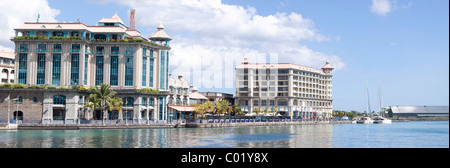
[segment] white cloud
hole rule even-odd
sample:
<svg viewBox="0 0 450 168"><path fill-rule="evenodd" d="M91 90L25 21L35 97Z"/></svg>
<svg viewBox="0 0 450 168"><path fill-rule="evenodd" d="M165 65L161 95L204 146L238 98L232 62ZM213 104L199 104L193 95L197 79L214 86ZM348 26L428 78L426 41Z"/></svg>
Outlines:
<svg viewBox="0 0 450 168"><path fill-rule="evenodd" d="M380 15L385 16L390 12L391 12L392 8L391 2L388 0L372 0L372 5L370 7L370 11L373 13Z"/></svg>
<svg viewBox="0 0 450 168"><path fill-rule="evenodd" d="M40 21L44 22L51 21L56 21L55 17L61 12L48 6L50 5L47 0L16 0L10 1L2 0L0 3L0 24L0 42L0 48L12 50L14 47L14 43L10 41L10 38L14 36L14 28L18 27L25 22L35 22L39 13L40 15Z"/></svg>
<svg viewBox="0 0 450 168"><path fill-rule="evenodd" d="M136 21L137 27L146 27L149 32L155 32L158 24L163 23L166 28L166 32L173 37L170 61L172 75L184 74L185 78L193 80L193 84L200 88L232 88L233 74L234 66L240 65L244 56L250 57L254 56L263 57L268 53L276 54L278 62L291 63L321 68L328 59L337 70L345 68L345 64L339 56L325 54L312 50L300 43L305 40L320 42L334 39L320 34L314 27L314 22L298 13L276 13L266 16L258 15L256 8L224 4L219 0L154 0L142 1L134 0L122 1L116 0L116 3L136 9ZM105 0L98 0L103 4Z"/></svg>

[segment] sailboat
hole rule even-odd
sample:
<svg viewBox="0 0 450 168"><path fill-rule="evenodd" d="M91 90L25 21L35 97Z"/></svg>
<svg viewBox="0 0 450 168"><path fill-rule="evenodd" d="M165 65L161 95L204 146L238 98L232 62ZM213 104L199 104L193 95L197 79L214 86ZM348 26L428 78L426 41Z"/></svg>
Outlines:
<svg viewBox="0 0 450 168"><path fill-rule="evenodd" d="M382 99L381 99L382 89L379 84L378 87L378 91L380 110L381 115L375 116L373 119L373 123L376 124L391 124L392 122L393 121L389 119L382 116L385 111L385 110L382 109Z"/></svg>
<svg viewBox="0 0 450 168"><path fill-rule="evenodd" d="M357 120L356 123L361 124L372 124L373 122L373 121L366 113L366 116L361 118L362 119ZM368 83L366 82L367 98L367 113L371 112L370 111L370 103L369 98Z"/></svg>

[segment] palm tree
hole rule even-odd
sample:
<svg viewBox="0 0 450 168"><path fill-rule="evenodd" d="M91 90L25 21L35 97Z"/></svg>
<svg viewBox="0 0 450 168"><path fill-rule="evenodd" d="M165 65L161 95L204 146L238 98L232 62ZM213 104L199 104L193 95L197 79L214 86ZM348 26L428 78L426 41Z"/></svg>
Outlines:
<svg viewBox="0 0 450 168"><path fill-rule="evenodd" d="M209 101L203 104L204 110L204 112L208 112L208 113L212 112L214 108L214 104L211 102Z"/></svg>
<svg viewBox="0 0 450 168"><path fill-rule="evenodd" d="M106 109L110 111L113 111L115 109L119 111L119 116L122 116L122 109L123 103L122 99L121 99L117 97L113 97L110 102L107 102L107 104Z"/></svg>
<svg viewBox="0 0 450 168"><path fill-rule="evenodd" d="M88 107L90 108L93 113L94 111L97 107L101 107L100 106L101 99L98 98L96 94L90 94L88 98L87 97L88 103L84 105L84 108Z"/></svg>
<svg viewBox="0 0 450 168"><path fill-rule="evenodd" d="M243 115L244 113L242 109L240 108L242 107L236 104L234 105L233 106L233 111L236 117L238 115Z"/></svg>
<svg viewBox="0 0 450 168"><path fill-rule="evenodd" d="M92 92L90 96L88 97L94 97L94 96L91 95L95 95L95 97L97 100L94 100L95 104L100 106L102 111L103 116L102 119L103 120L105 119L106 115L104 115L108 112L104 113L103 113L103 109L104 111L105 107L112 106L112 104L116 104L118 108L120 106L121 106L119 102L113 102L114 96L118 93L116 92L111 90L109 85L104 84L102 83L98 89L97 85L95 88L91 88L90 91ZM96 106L90 106L95 108L91 109L94 111Z"/></svg>
<svg viewBox="0 0 450 168"><path fill-rule="evenodd" d="M203 106L201 105L199 105L195 108L194 113L195 115L199 115L199 113L202 117L203 119L204 109L203 111Z"/></svg>

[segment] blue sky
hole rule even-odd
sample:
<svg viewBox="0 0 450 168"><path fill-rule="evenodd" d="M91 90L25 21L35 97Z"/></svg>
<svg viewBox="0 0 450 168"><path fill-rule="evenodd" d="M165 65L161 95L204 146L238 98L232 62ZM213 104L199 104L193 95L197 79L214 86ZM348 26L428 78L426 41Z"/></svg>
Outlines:
<svg viewBox="0 0 450 168"><path fill-rule="evenodd" d="M146 38L154 33L158 24L163 23L168 34L173 37L171 56L171 74L182 74L202 91L217 91L235 93L233 71L233 67L240 64L244 56L272 53L277 53L280 62L287 62L319 68L329 59L336 68L333 79L333 110L351 110L364 111L366 107L366 80L369 86L371 108L378 110L377 84L382 82L383 94L383 105L449 105L449 2L445 0L349 0L342 1L330 0L313 1L309 0L220 0L151 1L87 0L82 1L68 0L33 0L28 3L40 2L35 8L22 13L23 17L6 12L0 12L0 21L18 20L15 24L11 24L7 27L0 27L2 31L8 32L11 27L16 27L25 21L35 21L37 13L41 13L41 20L75 22L79 16L86 25L94 25L103 17L112 17L116 12L128 26L129 20L129 9L136 8L136 27ZM6 39L0 39L0 49L12 48L13 44ZM0 0L0 8L8 8L4 0ZM26 2L21 0L13 3Z"/></svg>

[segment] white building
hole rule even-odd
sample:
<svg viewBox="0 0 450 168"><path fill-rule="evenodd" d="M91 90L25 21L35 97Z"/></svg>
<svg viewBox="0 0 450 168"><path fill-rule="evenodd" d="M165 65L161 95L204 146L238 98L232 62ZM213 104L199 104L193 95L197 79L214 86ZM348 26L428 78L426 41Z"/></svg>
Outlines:
<svg viewBox="0 0 450 168"><path fill-rule="evenodd" d="M0 84L13 83L15 78L14 79L15 74L14 67L15 62L14 57L14 52L7 52L9 51L0 50Z"/></svg>
<svg viewBox="0 0 450 168"><path fill-rule="evenodd" d="M279 112L288 116L296 118L327 118L331 117L332 111L332 73L333 68L327 60L325 67L319 69L298 65L286 63L268 64L252 64L245 58L241 65L236 68L236 95L235 102L240 105L245 112L252 113L255 108L261 111L267 108L269 112L274 108Z"/></svg>

